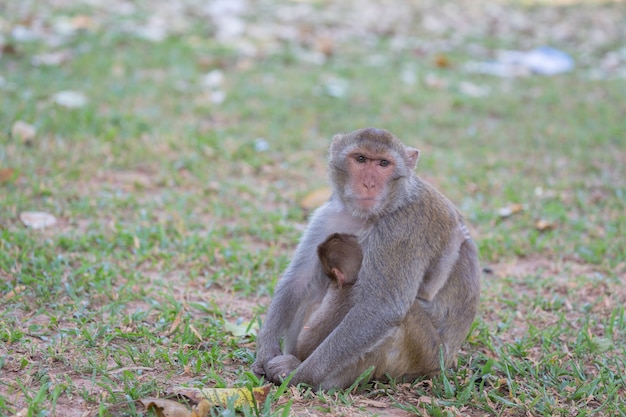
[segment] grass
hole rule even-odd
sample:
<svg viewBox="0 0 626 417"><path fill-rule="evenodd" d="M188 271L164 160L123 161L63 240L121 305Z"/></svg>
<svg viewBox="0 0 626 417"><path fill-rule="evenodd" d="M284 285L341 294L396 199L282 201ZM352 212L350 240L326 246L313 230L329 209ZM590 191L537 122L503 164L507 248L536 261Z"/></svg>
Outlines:
<svg viewBox="0 0 626 417"><path fill-rule="evenodd" d="M136 399L174 396L177 386L255 386L261 384L250 372L255 350L255 336L234 336L228 328L262 320L276 283L302 233L308 211L299 204L311 192L326 185L325 153L332 134L367 126L385 127L422 151L418 174L435 184L459 206L469 221L485 266L481 310L455 368L433 378L409 382L371 383L352 390L318 393L307 390L273 389L268 402L243 414L282 415L599 416L625 416L626 179L626 85L619 75L626 59L596 76L608 54L620 48L626 11L622 3L591 3L569 6L490 3L490 7L410 5L415 21L437 18L451 29L433 33L420 26L361 19L368 36L348 20L339 25L324 9L367 11L371 3L350 10L350 2L272 2L243 17L248 45L217 38L220 25L192 0L177 9L165 2L138 3L125 13L102 3L55 5L3 5L0 29L4 35L0 71L0 315L0 415L146 415ZM578 66L573 72L552 77L501 78L465 72L466 61L489 59L500 48L526 49L548 42L573 54ZM35 210L54 214L59 223L42 231L27 228L19 220L20 213ZM135 35L153 16L164 16L168 36L155 43ZM67 89L85 93L87 105L71 109L54 103L54 94ZM68 54L61 64L35 66L32 60L48 53ZM18 119L37 128L34 138L11 133ZM28 28L36 37L29 41L13 37L18 27ZM488 92L485 97L466 93L464 82ZM500 208L519 206L509 218L498 215ZM298 7L310 7L303 20L293 17ZM205 78L216 69L224 76L221 82ZM482 30L489 9L493 32ZM63 21L76 30L63 36Z"/></svg>

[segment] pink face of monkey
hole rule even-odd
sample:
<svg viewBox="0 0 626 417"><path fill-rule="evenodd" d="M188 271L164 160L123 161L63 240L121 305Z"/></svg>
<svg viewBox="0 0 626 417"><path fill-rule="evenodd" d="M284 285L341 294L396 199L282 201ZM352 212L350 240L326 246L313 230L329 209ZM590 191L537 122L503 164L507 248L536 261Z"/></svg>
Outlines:
<svg viewBox="0 0 626 417"><path fill-rule="evenodd" d="M363 149L356 149L347 156L347 166L350 176L349 190L354 204L361 209L368 211L373 209L378 205L383 202L386 195L386 189L391 178L394 172L395 162L391 155L385 155L375 154Z"/></svg>

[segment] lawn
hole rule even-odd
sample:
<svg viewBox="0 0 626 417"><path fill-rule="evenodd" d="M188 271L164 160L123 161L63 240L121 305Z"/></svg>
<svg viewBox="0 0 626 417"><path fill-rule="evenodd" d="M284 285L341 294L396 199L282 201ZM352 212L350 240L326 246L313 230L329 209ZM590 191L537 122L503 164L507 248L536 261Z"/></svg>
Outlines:
<svg viewBox="0 0 626 417"><path fill-rule="evenodd" d="M408 383L368 383L350 390L315 393L308 389L272 389L266 402L238 411L244 415L431 416L626 416L626 45L626 3L591 1L345 1L311 0L57 1L0 2L0 416L154 416L138 400L157 397L185 403L183 387L254 387L264 384L251 374L257 325L262 322L281 271L286 267L311 212L327 192L326 157L332 135L368 126L384 127L421 152L417 173L445 193L462 211L478 244L484 269L480 311L454 370ZM573 58L574 69L554 75L542 75L517 66L499 74L484 73L509 50L528 52L541 45L556 48ZM232 406L212 411L213 415L234 415Z"/></svg>

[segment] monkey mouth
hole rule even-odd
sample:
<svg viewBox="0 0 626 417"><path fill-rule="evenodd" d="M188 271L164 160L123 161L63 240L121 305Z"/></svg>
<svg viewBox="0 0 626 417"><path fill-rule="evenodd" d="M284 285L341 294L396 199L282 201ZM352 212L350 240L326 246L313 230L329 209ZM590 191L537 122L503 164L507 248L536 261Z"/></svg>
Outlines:
<svg viewBox="0 0 626 417"><path fill-rule="evenodd" d="M363 214L371 213L381 202L380 195L368 197L363 195L362 193L360 194L353 192L347 192L344 198L345 198L344 202L349 206L350 206Z"/></svg>
<svg viewBox="0 0 626 417"><path fill-rule="evenodd" d="M379 201L379 199L375 198L359 198L355 199L357 204L361 207L366 209L370 209L377 205Z"/></svg>

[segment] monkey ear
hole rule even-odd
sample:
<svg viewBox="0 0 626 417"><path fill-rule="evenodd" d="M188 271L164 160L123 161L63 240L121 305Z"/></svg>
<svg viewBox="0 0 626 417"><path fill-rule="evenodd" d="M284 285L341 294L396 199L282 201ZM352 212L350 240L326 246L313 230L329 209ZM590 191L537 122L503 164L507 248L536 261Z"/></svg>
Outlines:
<svg viewBox="0 0 626 417"><path fill-rule="evenodd" d="M332 268L331 270L335 277L337 281L339 289L340 288L342 288L345 282L345 277L342 271L337 268Z"/></svg>
<svg viewBox="0 0 626 417"><path fill-rule="evenodd" d="M409 166L411 170L415 169L418 161L419 159L419 155L420 151L418 149L410 147L406 147L406 155Z"/></svg>
<svg viewBox="0 0 626 417"><path fill-rule="evenodd" d="M330 147L330 152L331 156L334 155L334 154L339 143L342 139L344 135L342 134L335 134L332 139Z"/></svg>

